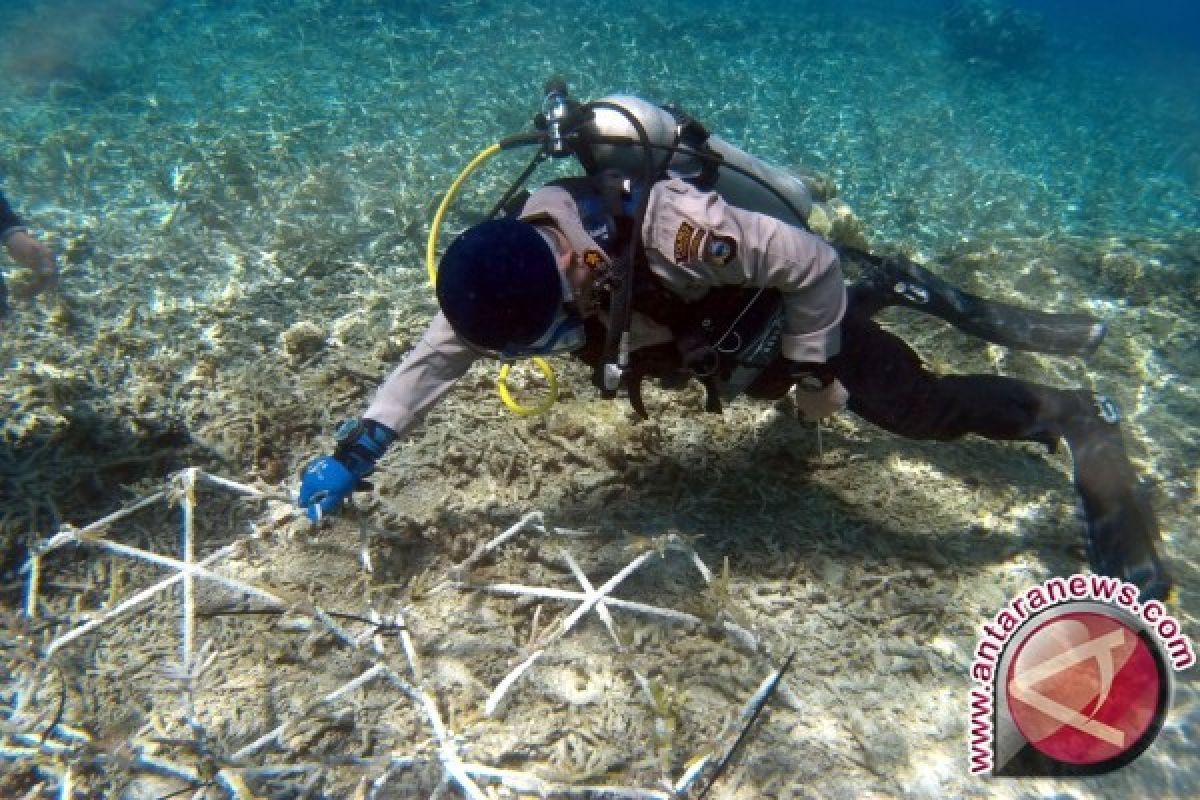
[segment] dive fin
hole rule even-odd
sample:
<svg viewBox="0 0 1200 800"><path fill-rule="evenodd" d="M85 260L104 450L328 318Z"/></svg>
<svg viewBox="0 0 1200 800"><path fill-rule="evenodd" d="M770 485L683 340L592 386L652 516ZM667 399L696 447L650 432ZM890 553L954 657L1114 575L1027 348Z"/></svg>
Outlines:
<svg viewBox="0 0 1200 800"><path fill-rule="evenodd" d="M1073 459L1075 483L1085 519L1085 541L1089 565L1095 573L1121 578L1140 587L1142 603L1150 599L1164 600L1173 584L1157 552L1161 534L1145 488L1138 480L1125 451L1115 408L1107 399L1099 399L1104 416L1092 414L1073 420L1066 425L1065 435Z"/></svg>

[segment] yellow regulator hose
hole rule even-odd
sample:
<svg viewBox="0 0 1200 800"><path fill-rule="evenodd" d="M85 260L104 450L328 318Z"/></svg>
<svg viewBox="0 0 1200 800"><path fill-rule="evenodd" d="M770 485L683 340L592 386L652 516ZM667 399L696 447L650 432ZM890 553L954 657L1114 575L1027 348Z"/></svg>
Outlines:
<svg viewBox="0 0 1200 800"><path fill-rule="evenodd" d="M524 406L519 404L512 395L507 384L511 363L506 363L501 366L497 380L497 387L502 401L509 410L519 416L535 416L546 413L556 401L558 396L558 387L556 375L548 362L540 357L533 357L532 362L541 372L548 384L548 392L545 398L535 406Z"/></svg>
<svg viewBox="0 0 1200 800"><path fill-rule="evenodd" d="M445 195L436 212L431 226L427 244L426 256L427 260L427 269L432 287L436 285L437 268L436 263L436 245L445 216L450 206L456 198L468 177L485 162L501 150L500 143L495 143L478 154L462 171L454 181Z"/></svg>
<svg viewBox="0 0 1200 800"><path fill-rule="evenodd" d="M500 144L496 143L483 150L467 165L453 182L439 206L432 221L426 249L427 269L431 285L435 287L437 274L436 245L446 213L470 175L502 149ZM501 367L497 381L498 392L503 403L510 411L520 416L534 416L542 414L549 410L558 399L558 386L555 374L549 363L541 357L534 357L532 362L541 372L548 384L548 395L535 406L525 406L518 403L509 390L507 382L511 364L507 363Z"/></svg>

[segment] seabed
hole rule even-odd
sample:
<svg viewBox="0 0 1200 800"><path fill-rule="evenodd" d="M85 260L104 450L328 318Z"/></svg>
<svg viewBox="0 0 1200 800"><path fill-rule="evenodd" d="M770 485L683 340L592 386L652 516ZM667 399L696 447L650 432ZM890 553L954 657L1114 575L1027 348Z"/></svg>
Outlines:
<svg viewBox="0 0 1200 800"><path fill-rule="evenodd" d="M871 8L850 20L838 4L742 5L457 3L421 10L367 2L122 2L12 4L0 42L3 190L62 256L60 295L26 298L27 275L6 268L15 304L0 336L0 538L0 795L7 797L664 797L703 785L759 691L791 653L780 687L710 797L1193 797L1200 793L1200 701L1193 672L1181 674L1164 732L1137 762L1109 776L1073 782L981 780L967 776L968 669L980 626L1021 589L1084 564L1068 457L1028 445L906 442L843 414L818 429L798 422L788 403L735 402L719 417L704 413L702 390L646 391L651 420L635 421L624 402L598 399L583 367L557 363L564 397L545 417L517 419L495 398L493 366L477 365L412 438L395 447L349 513L314 530L289 505L300 466L327 449L337 420L357 414L436 310L422 262L431 211L457 172L482 147L529 125L545 78L561 73L584 99L619 90L682 104L714 131L770 160L828 175L876 248L904 251L974 292L1031 306L1093 312L1110 322L1109 340L1087 362L1005 351L961 336L938 321L892 311L883 318L939 370L996 372L1104 392L1121 404L1129 452L1149 482L1180 593L1172 612L1192 637L1200 636L1198 513L1200 170L1194 53L1135 50L1114 70L1111 53L1047 36L1037 54L1005 66L951 48L936 20ZM477 220L524 164L500 158L469 184L446 230ZM525 398L543 390L533 370L513 378Z"/></svg>

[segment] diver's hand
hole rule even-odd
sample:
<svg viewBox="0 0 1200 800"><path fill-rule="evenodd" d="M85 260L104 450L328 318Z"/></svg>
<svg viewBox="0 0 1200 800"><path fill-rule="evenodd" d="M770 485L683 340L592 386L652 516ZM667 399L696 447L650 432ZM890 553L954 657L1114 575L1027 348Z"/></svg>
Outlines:
<svg viewBox="0 0 1200 800"><path fill-rule="evenodd" d="M366 488L361 479L355 476L346 465L333 456L322 456L309 463L302 473L302 479L298 497L298 505L304 508L309 519L315 523L338 511L354 490L361 488Z"/></svg>
<svg viewBox="0 0 1200 800"><path fill-rule="evenodd" d="M829 385L814 391L807 390L798 385L794 394L798 414L804 421L815 421L827 417L844 409L848 400L848 393L839 381L835 379Z"/></svg>
<svg viewBox="0 0 1200 800"><path fill-rule="evenodd" d="M58 284L58 269L55 255L49 246L23 230L17 230L10 235L4 243L9 254L14 261L34 274L33 291L54 290Z"/></svg>
<svg viewBox="0 0 1200 800"><path fill-rule="evenodd" d="M390 428L372 419L364 418L360 420L348 420L340 425L336 436L337 447L333 455L321 457L311 462L303 471L298 503L314 523L338 511L353 491L371 488L364 479L374 471L376 463L398 436Z"/></svg>
<svg viewBox="0 0 1200 800"><path fill-rule="evenodd" d="M798 416L805 421L817 421L844 409L848 399L848 393L837 378L834 368L829 363L805 361L789 362L791 375L795 383L794 393Z"/></svg>

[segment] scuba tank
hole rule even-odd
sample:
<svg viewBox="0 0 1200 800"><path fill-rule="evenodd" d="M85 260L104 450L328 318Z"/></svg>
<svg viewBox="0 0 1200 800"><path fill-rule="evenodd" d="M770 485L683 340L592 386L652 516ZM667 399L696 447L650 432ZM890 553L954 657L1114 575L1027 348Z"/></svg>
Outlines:
<svg viewBox="0 0 1200 800"><path fill-rule="evenodd" d="M619 107L639 121L654 148L655 170L717 192L731 205L769 215L803 228L812 209L813 192L803 179L781 168L768 164L710 133L697 121L675 106L661 107L632 95L612 95L604 98L580 129L581 140L586 143L586 149L576 149L585 170L614 169L629 179L639 177L643 156L633 125L626 115L613 109Z"/></svg>

